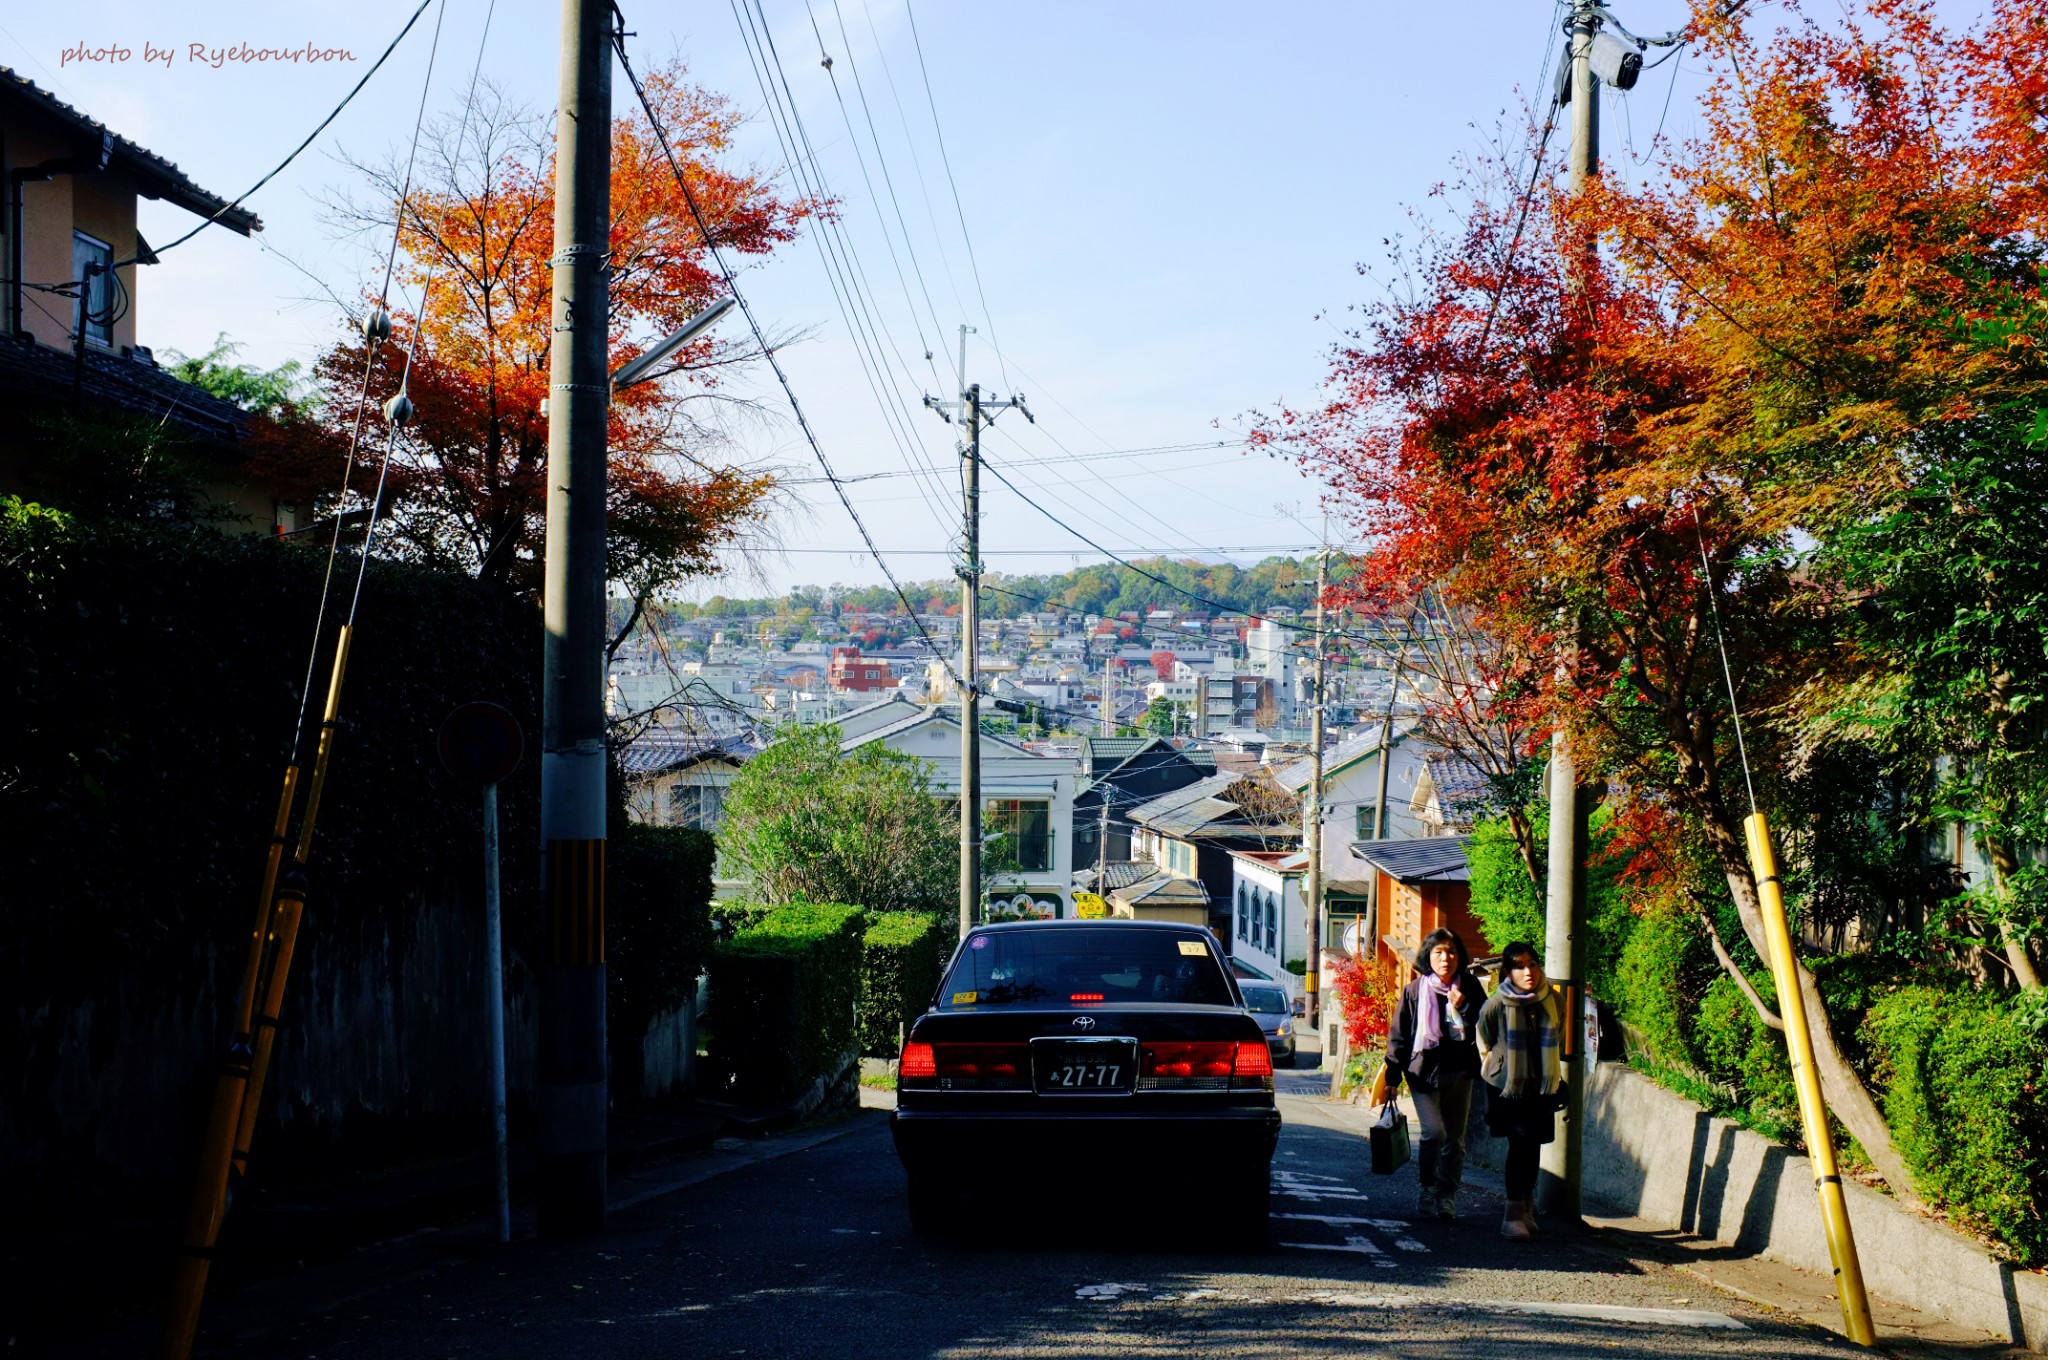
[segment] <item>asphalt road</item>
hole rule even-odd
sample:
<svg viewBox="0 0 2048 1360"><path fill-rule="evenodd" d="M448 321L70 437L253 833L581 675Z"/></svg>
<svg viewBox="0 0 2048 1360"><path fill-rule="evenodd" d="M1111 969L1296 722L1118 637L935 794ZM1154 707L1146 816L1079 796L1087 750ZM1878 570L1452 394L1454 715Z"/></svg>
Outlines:
<svg viewBox="0 0 2048 1360"><path fill-rule="evenodd" d="M255 1324L229 1301L202 1334L202 1355L224 1357L832 1357L1218 1356L1495 1358L1505 1360L1667 1352L1696 1356L1816 1357L1860 1354L1836 1339L1755 1311L1605 1240L1549 1238L1527 1246L1498 1239L1499 1196L1469 1187L1458 1223L1414 1223L1414 1173L1374 1178L1355 1124L1308 1095L1288 1095L1275 1175L1273 1248L1258 1254L1208 1248L1171 1209L1200 1201L1200 1185L1152 1183L1144 1166L1093 1161L1084 1146L989 1149L986 1202L958 1242L935 1243L911 1232L884 1113L863 1110L834 1138L660 1192L616 1212L604 1237L571 1244L518 1243ZM1015 1166L1046 1162L1058 1167L1066 1194L1012 1193ZM1283 1073L1283 1086L1314 1092L1322 1079Z"/></svg>

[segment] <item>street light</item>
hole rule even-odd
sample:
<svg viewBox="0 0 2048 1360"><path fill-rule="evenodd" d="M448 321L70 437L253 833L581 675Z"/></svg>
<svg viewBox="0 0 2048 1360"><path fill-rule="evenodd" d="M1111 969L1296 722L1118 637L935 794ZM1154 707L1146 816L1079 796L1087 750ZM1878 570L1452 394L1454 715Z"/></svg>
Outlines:
<svg viewBox="0 0 2048 1360"><path fill-rule="evenodd" d="M726 296L676 329L640 356L612 375L612 389L616 391L648 379L654 369L684 345L698 337L734 306L734 297Z"/></svg>

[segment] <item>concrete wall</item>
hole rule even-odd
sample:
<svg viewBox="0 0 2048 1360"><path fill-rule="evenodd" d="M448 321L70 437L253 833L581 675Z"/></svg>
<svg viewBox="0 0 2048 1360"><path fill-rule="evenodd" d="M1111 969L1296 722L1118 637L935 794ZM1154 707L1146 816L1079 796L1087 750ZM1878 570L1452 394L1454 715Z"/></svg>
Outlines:
<svg viewBox="0 0 2048 1360"><path fill-rule="evenodd" d="M1806 1158L1682 1099L1619 1063L1600 1063L1588 1088L1584 1191L1588 1207L1614 1211L1824 1274L1833 1272L1820 1221L1811 1165ZM1858 1184L1845 1186L1865 1284L1875 1294L2035 1350L2048 1350L2048 1275L2013 1268L1995 1259L1989 1249Z"/></svg>

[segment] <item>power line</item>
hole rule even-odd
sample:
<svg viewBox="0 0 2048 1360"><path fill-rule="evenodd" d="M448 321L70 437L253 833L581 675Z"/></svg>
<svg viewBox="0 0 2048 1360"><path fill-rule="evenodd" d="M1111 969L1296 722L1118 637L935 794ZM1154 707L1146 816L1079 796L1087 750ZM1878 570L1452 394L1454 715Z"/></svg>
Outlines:
<svg viewBox="0 0 2048 1360"><path fill-rule="evenodd" d="M873 540L871 535L843 488L805 415L786 374L746 299L737 287L736 280L683 173L676 152L631 61L624 42L623 13L616 3L612 4L617 23L612 38L622 66L672 169L672 174L716 268L752 330L757 343L782 388L806 440L872 556L911 617L921 637L935 653L940 651ZM948 661L947 668L957 683L959 678Z"/></svg>
<svg viewBox="0 0 2048 1360"><path fill-rule="evenodd" d="M915 20L913 6L906 0L905 9L932 118L935 136L953 199L985 323L989 326L989 342L996 355L1005 388L1013 388L1005 367L1001 348L997 340L964 212L964 208L943 138L943 134Z"/></svg>
<svg viewBox="0 0 2048 1360"><path fill-rule="evenodd" d="M261 189L286 168L336 119L381 67L408 33L432 0L421 1L394 39L342 100L285 159L234 200L225 204L191 230L165 245L152 248L157 256L191 239ZM141 259L139 254L108 267L111 271L135 263Z"/></svg>
<svg viewBox="0 0 2048 1360"><path fill-rule="evenodd" d="M823 215L813 240L876 405L907 467L921 469L926 480L918 483L921 496L928 486L942 496L943 482L927 457L905 409L893 407L883 388L890 386L888 364L877 338L881 332L857 282L858 262L837 221ZM817 154L808 137L757 3L729 0L773 129L800 189L821 203L829 199ZM927 495L927 506L935 518L942 518L937 504ZM781 84L770 78L771 60Z"/></svg>

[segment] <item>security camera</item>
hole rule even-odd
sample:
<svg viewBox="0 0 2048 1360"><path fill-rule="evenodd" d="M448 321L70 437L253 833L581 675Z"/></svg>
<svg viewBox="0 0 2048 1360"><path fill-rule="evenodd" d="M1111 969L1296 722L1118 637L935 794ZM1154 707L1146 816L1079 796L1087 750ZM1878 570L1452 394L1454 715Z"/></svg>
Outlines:
<svg viewBox="0 0 2048 1360"><path fill-rule="evenodd" d="M1642 48L1638 43L1603 27L1593 37L1589 58L1592 71L1603 82L1619 90L1630 90L1637 82L1642 66Z"/></svg>

